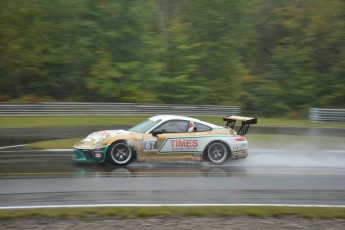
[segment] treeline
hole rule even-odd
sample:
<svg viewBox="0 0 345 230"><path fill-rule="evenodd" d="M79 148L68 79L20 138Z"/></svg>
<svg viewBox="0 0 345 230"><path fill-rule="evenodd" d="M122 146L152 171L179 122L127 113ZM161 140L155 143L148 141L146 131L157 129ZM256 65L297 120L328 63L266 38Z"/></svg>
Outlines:
<svg viewBox="0 0 345 230"><path fill-rule="evenodd" d="M345 100L345 0L235 0L85 0L0 0L0 101L76 101L201 104L238 105L248 113L270 116L280 115L303 116L309 107L344 108Z"/></svg>

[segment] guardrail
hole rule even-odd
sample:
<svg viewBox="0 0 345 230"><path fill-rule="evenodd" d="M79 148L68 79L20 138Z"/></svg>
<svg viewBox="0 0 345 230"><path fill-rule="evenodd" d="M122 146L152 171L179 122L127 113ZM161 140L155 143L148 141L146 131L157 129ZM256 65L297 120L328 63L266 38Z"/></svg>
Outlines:
<svg viewBox="0 0 345 230"><path fill-rule="evenodd" d="M125 103L86 103L64 102L41 102L39 103L0 103L0 116L44 116L83 115L147 115L168 114L191 115L218 115L222 116L227 115L240 115L240 106L226 106L204 105L193 105L171 104L147 104Z"/></svg>
<svg viewBox="0 0 345 230"><path fill-rule="evenodd" d="M345 122L345 109L330 109L314 108L310 108L309 111L309 120L313 122Z"/></svg>

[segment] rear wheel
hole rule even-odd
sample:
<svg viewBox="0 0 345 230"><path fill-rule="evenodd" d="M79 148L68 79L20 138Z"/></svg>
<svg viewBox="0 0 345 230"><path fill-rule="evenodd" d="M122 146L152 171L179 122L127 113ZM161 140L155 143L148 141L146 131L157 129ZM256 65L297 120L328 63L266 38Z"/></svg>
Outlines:
<svg viewBox="0 0 345 230"><path fill-rule="evenodd" d="M225 162L228 158L230 154L230 151L227 145L222 142L218 141L217 141L210 143L205 149L204 153L206 158L207 159L211 162L215 164L221 164Z"/></svg>
<svg viewBox="0 0 345 230"><path fill-rule="evenodd" d="M125 142L118 142L111 145L108 152L108 158L113 164L121 166L127 165L132 159L134 154L132 148Z"/></svg>

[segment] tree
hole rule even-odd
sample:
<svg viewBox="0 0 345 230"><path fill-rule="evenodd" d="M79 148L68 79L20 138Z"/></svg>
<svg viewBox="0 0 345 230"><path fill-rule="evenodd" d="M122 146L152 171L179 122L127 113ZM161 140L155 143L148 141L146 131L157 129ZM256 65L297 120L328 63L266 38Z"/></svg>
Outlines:
<svg viewBox="0 0 345 230"><path fill-rule="evenodd" d="M280 114L304 114L309 106L330 106L341 105L340 101L344 99L344 95L340 89L344 84L344 78L341 79L338 71L344 67L344 34L343 30L344 24L344 18L343 14L344 2L338 0L327 2L321 0L311 1L293 0L295 1L261 2L258 15L262 15L256 24L256 33L259 40L254 48L255 56L251 60L253 68L250 69L250 74L255 76L256 85L246 89L246 93L252 101L246 100L244 104L246 110L261 110L265 115Z"/></svg>

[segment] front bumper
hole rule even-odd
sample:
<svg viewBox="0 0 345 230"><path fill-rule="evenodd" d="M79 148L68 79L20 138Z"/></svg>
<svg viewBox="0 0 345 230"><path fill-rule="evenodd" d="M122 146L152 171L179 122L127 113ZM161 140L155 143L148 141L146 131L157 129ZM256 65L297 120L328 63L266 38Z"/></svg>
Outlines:
<svg viewBox="0 0 345 230"><path fill-rule="evenodd" d="M102 147L104 148L96 149L81 149L75 148L73 149L74 155L72 158L72 160L77 162L94 163L100 163L105 161L106 157L107 147Z"/></svg>

